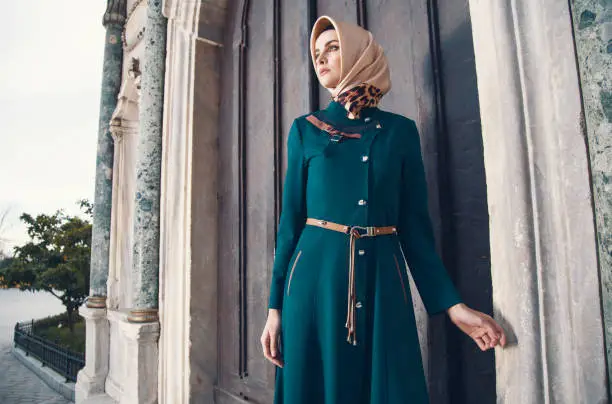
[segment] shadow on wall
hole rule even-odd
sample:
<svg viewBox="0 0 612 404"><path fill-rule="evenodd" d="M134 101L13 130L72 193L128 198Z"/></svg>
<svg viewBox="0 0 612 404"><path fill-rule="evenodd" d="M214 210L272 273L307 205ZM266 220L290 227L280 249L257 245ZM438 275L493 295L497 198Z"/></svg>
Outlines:
<svg viewBox="0 0 612 404"><path fill-rule="evenodd" d="M430 158L436 159L437 177L429 180L437 182L440 213L440 237L443 259L466 304L470 307L493 315L488 206L475 61L469 9L465 4L438 4L439 39L437 53L432 48L432 57L436 66L430 65L431 59L426 59L422 72L428 83L437 81L438 93L437 108L438 116L426 117L434 122L421 122L426 127L435 128L432 139L426 140L434 151ZM496 403L496 383L494 350L482 352L473 341L452 324L446 315L431 321L430 338L430 363L447 363L447 369L430 368L432 384L431 402L466 403ZM439 72L434 78L434 69Z"/></svg>

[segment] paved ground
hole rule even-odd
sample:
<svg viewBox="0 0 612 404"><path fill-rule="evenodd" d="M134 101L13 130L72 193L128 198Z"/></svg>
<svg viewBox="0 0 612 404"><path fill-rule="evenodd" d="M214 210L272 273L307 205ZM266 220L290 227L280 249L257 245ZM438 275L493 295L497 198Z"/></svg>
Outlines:
<svg viewBox="0 0 612 404"><path fill-rule="evenodd" d="M67 404L71 402L50 388L33 373L14 357L9 346L4 345L0 350L0 403L5 404Z"/></svg>
<svg viewBox="0 0 612 404"><path fill-rule="evenodd" d="M51 295L39 294L0 289L0 403L5 404L67 404L71 402L50 388L24 365L15 358L11 351L12 343L12 329L16 321L22 321L34 318L39 318L58 313L62 311L62 307L58 300Z"/></svg>

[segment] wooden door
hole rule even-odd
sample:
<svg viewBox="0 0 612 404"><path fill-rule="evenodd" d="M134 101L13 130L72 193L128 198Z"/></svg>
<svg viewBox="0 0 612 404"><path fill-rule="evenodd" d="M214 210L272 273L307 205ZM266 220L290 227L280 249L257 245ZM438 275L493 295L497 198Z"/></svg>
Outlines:
<svg viewBox="0 0 612 404"><path fill-rule="evenodd" d="M491 310L487 205L472 41L467 4L464 0L256 0L237 0L230 4L224 42L219 148L219 363L216 399L218 403L272 403L275 368L262 355L259 339L267 314L267 301L286 162L286 135L295 116L326 107L330 94L318 84L309 57L309 31L318 15L329 15L339 20L352 21L370 30L385 49L391 68L392 90L383 99L380 107L416 119L421 133L429 185L431 211L444 261L469 305L485 311ZM495 373L492 353L481 353L441 315L427 325L425 351L432 403L495 402Z"/></svg>

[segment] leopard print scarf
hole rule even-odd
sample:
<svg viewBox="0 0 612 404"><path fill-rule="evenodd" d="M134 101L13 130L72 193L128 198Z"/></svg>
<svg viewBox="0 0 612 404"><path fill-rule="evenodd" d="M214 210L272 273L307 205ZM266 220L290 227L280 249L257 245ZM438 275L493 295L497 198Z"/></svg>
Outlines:
<svg viewBox="0 0 612 404"><path fill-rule="evenodd" d="M367 83L362 83L345 91L338 95L334 100L343 105L348 112L349 119L359 119L361 109L365 107L373 107L377 106L384 93L379 88Z"/></svg>

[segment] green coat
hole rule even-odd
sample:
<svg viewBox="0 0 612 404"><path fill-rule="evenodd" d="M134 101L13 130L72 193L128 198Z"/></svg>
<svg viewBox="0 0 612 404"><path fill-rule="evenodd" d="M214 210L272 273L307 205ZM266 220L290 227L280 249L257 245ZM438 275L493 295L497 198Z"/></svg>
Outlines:
<svg viewBox="0 0 612 404"><path fill-rule="evenodd" d="M360 138L343 137L340 142L302 117L294 119L287 138L288 163L284 185L281 214L270 289L269 308L281 309L281 352L285 365L276 369L274 404L426 404L428 398L407 271L410 270L429 315L443 311L461 300L435 248L435 241L428 209L426 181L418 132L414 120L373 107L362 110L360 120L350 120L341 104L331 101L327 108L316 112L316 116L341 131L361 134ZM346 316L349 263L349 235L304 223L308 216L346 225L375 226L397 225L397 234L357 238L355 251L356 329L357 346L347 342Z"/></svg>

